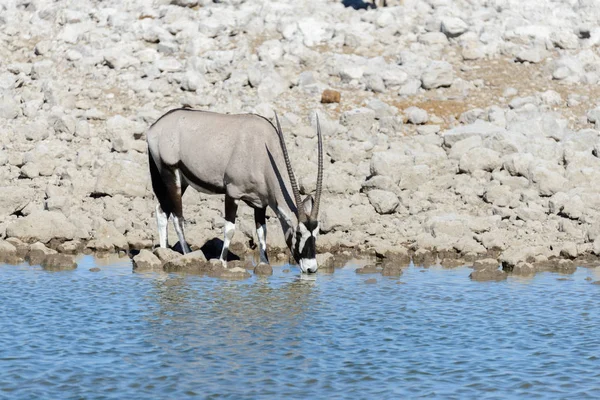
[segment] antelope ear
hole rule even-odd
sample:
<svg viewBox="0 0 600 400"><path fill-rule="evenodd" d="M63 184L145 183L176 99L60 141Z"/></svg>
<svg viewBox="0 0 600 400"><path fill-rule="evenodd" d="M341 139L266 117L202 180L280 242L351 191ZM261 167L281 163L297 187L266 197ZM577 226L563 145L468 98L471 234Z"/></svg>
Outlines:
<svg viewBox="0 0 600 400"><path fill-rule="evenodd" d="M308 195L303 201L302 204L302 208L303 208L306 215L309 216L310 216L313 208L314 202L312 195Z"/></svg>

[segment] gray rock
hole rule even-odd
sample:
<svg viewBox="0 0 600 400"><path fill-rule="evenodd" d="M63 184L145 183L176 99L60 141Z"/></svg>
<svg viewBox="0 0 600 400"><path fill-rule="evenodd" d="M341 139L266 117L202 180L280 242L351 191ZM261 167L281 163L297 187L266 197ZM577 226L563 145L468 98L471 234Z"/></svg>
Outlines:
<svg viewBox="0 0 600 400"><path fill-rule="evenodd" d="M31 245L25 258L30 265L40 265L45 260L47 256L58 253L54 250L50 249L40 242L36 242Z"/></svg>
<svg viewBox="0 0 600 400"><path fill-rule="evenodd" d="M538 255L545 251L539 248L523 246L513 246L515 247L510 247L501 253L500 260L505 271L509 271L517 266L517 265L532 261ZM524 266L524 269L527 269L527 266Z"/></svg>
<svg viewBox="0 0 600 400"><path fill-rule="evenodd" d="M372 91L377 93L381 93L385 92L386 89L385 84L381 76L377 75L368 75L365 79L366 88Z"/></svg>
<svg viewBox="0 0 600 400"><path fill-rule="evenodd" d="M348 208L338 205L327 205L321 208L320 223L320 228L321 232L326 233L333 231L346 231L352 227L352 213Z"/></svg>
<svg viewBox="0 0 600 400"><path fill-rule="evenodd" d="M535 275L536 271L535 267L531 263L527 262L518 262L510 271L513 275L524 276L531 276Z"/></svg>
<svg viewBox="0 0 600 400"><path fill-rule="evenodd" d="M17 249L14 245L9 242L4 240L0 240L0 263L15 264L19 263L20 260L17 253Z"/></svg>
<svg viewBox="0 0 600 400"><path fill-rule="evenodd" d="M303 18L298 21L298 28L302 35L304 45L310 47L321 44L329 40L333 37L334 31L333 26L322 20L311 17Z"/></svg>
<svg viewBox="0 0 600 400"><path fill-rule="evenodd" d="M153 252L154 255L157 256L160 261L164 263L172 260L181 256L181 254L171 249L167 248L163 248L157 247Z"/></svg>
<svg viewBox="0 0 600 400"><path fill-rule="evenodd" d="M417 107L411 106L404 110L404 114L406 115L408 122L417 125L424 124L428 122L429 118L427 111Z"/></svg>
<svg viewBox="0 0 600 400"><path fill-rule="evenodd" d="M104 167L100 172L97 178L94 190L95 194L102 194L114 196L119 194L134 197L141 197L145 195L149 181L149 174L146 166L142 166L131 161L125 160L120 160L112 163Z"/></svg>
<svg viewBox="0 0 600 400"><path fill-rule="evenodd" d="M428 32L419 36L418 42L428 46L441 45L446 45L448 42L447 38L445 34L441 32Z"/></svg>
<svg viewBox="0 0 600 400"><path fill-rule="evenodd" d="M448 158L455 160L460 160L466 153L472 149L477 149L482 147L482 141L481 136L475 135L476 136L471 136L457 142L452 145L448 152Z"/></svg>
<svg viewBox="0 0 600 400"><path fill-rule="evenodd" d="M465 218L459 215L452 213L439 215L430 218L425 221L424 226L428 233L431 233L433 237L441 237L445 236L458 238L466 236L472 237L473 234L465 222Z"/></svg>
<svg viewBox="0 0 600 400"><path fill-rule="evenodd" d="M82 251L84 246L82 242L78 240L71 240L60 244L57 249L60 253L71 254L76 254Z"/></svg>
<svg viewBox="0 0 600 400"><path fill-rule="evenodd" d="M260 276L270 276L273 274L273 270L272 266L266 263L259 263L254 269L254 274Z"/></svg>
<svg viewBox="0 0 600 400"><path fill-rule="evenodd" d="M477 119L473 124L462 126L442 132L442 136L444 140L444 144L448 147L452 147L456 143L469 137L478 135L482 138L484 138L492 135L506 132L506 130L492 123Z"/></svg>
<svg viewBox="0 0 600 400"><path fill-rule="evenodd" d="M444 17L441 22L441 30L444 34L450 38L458 37L464 33L468 30L468 26L462 19L455 17Z"/></svg>
<svg viewBox="0 0 600 400"><path fill-rule="evenodd" d="M164 272L183 272L199 274L204 274L216 269L224 269L224 267L219 260L217 263L209 263L204 255L201 251L195 251L166 262L163 266Z"/></svg>
<svg viewBox="0 0 600 400"><path fill-rule="evenodd" d="M565 30L560 30L550 33L550 39L554 46L563 49L577 49L579 46L579 39L577 35L573 31Z"/></svg>
<svg viewBox="0 0 600 400"><path fill-rule="evenodd" d="M502 270L498 269L497 264L495 268L491 268L477 269L472 272L469 277L473 280L482 282L487 281L499 281L507 279L507 274Z"/></svg>
<svg viewBox="0 0 600 400"><path fill-rule="evenodd" d="M62 213L51 211L35 211L24 218L19 218L7 227L7 236L19 238L27 242L38 241L45 243L49 242L52 238L70 240L74 238L75 231L75 227Z"/></svg>
<svg viewBox="0 0 600 400"><path fill-rule="evenodd" d="M459 122L466 125L474 123L477 119L482 119L482 118L485 114L485 110L478 108L476 108L465 112L461 114L459 118Z"/></svg>
<svg viewBox="0 0 600 400"><path fill-rule="evenodd" d="M371 175L377 175L390 176L396 183L402 175L402 171L407 168L414 165L414 157L406 155L399 152L388 151L384 152L375 152L372 156L370 166Z"/></svg>
<svg viewBox="0 0 600 400"><path fill-rule="evenodd" d="M498 185L490 188L486 190L483 197L486 202L502 207L507 207L514 201L518 199L518 197L508 186L502 185Z"/></svg>
<svg viewBox="0 0 600 400"><path fill-rule="evenodd" d="M532 168L530 174L530 181L538 186L541 195L546 196L551 196L556 193L564 190L567 186L569 182L565 177L558 173L543 166L537 166Z"/></svg>
<svg viewBox="0 0 600 400"><path fill-rule="evenodd" d="M422 85L422 83L420 79L408 79L400 88L398 92L399 97L400 96L411 96L417 94Z"/></svg>
<svg viewBox="0 0 600 400"><path fill-rule="evenodd" d="M375 121L376 113L371 109L364 107L344 112L340 117L340 124L349 128L355 128L360 129L366 131L370 131Z"/></svg>
<svg viewBox="0 0 600 400"><path fill-rule="evenodd" d="M17 101L10 96L6 95L0 98L0 118L10 120L18 117L20 113L20 109Z"/></svg>
<svg viewBox="0 0 600 400"><path fill-rule="evenodd" d="M393 213L398 206L399 202L398 197L392 192L376 189L368 191L368 197L371 204L379 214L388 214Z"/></svg>
<svg viewBox="0 0 600 400"><path fill-rule="evenodd" d="M258 86L258 95L262 101L269 102L273 100L279 96L287 90L289 86L288 82L284 79L276 72L272 72L261 80L260 84Z"/></svg>
<svg viewBox="0 0 600 400"><path fill-rule="evenodd" d="M452 66L448 62L442 61L432 61L427 67L421 76L421 82L424 89L433 89L441 87L448 87L452 85L454 77Z"/></svg>
<svg viewBox="0 0 600 400"><path fill-rule="evenodd" d="M499 168L502 164L499 153L493 150L485 148L471 148L460 158L459 169L462 172L473 173L478 170L490 171L490 172L497 168Z"/></svg>
<svg viewBox="0 0 600 400"><path fill-rule="evenodd" d="M56 271L73 270L77 268L77 264L74 259L74 256L66 254L48 254L41 263L42 268L47 271Z"/></svg>
<svg viewBox="0 0 600 400"><path fill-rule="evenodd" d="M24 187L20 187L16 186L6 186L0 187L0 216L4 217L21 211L31 202L34 197L35 191L34 189Z"/></svg>
<svg viewBox="0 0 600 400"><path fill-rule="evenodd" d="M137 255L133 257L133 269L135 272L152 271L162 271L162 261L155 255L150 251L143 248Z"/></svg>
<svg viewBox="0 0 600 400"><path fill-rule="evenodd" d="M104 60L109 67L117 70L126 69L130 67L137 67L141 64L139 60L121 49L117 48L107 50L104 54Z"/></svg>
<svg viewBox="0 0 600 400"><path fill-rule="evenodd" d="M485 258L487 259L476 260L473 264L473 269L477 270L490 269L496 269L500 266L500 262L496 259L490 258Z"/></svg>
<svg viewBox="0 0 600 400"><path fill-rule="evenodd" d="M519 52L516 57L516 61L521 62L539 63L544 60L548 53L544 50L538 47L528 49L524 49Z"/></svg>

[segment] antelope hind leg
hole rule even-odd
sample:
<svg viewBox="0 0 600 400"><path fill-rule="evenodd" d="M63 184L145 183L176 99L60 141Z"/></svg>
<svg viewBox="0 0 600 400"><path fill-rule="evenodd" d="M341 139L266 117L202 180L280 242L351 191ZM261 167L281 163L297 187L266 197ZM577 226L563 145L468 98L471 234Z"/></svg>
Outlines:
<svg viewBox="0 0 600 400"><path fill-rule="evenodd" d="M267 253L266 236L267 236L266 217L266 208L255 208L254 210L255 222L260 253L260 263L264 263L269 264Z"/></svg>
<svg viewBox="0 0 600 400"><path fill-rule="evenodd" d="M225 213L224 236L223 245L221 254L219 260L226 265L228 253L228 249L235 232L235 221L237 212L238 204L237 202L238 201L227 195L225 197Z"/></svg>

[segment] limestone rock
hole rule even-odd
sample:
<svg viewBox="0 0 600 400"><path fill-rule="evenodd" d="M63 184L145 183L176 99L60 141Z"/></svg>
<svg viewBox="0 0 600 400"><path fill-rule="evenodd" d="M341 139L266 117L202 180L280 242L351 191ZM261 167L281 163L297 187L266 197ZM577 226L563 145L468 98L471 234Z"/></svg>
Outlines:
<svg viewBox="0 0 600 400"><path fill-rule="evenodd" d="M404 110L404 114L406 115L408 122L417 125L424 124L428 122L429 118L427 111L417 107L412 106Z"/></svg>
<svg viewBox="0 0 600 400"><path fill-rule="evenodd" d="M163 266L163 270L166 272L183 272L197 274L201 274L209 272L215 266L208 262L202 251L195 251L166 262Z"/></svg>
<svg viewBox="0 0 600 400"><path fill-rule="evenodd" d="M153 253L160 261L164 263L172 260L181 256L181 254L171 249L167 248L163 248L157 247L159 248L154 249Z"/></svg>
<svg viewBox="0 0 600 400"><path fill-rule="evenodd" d="M470 279L477 281L497 281L506 280L507 276L506 272L497 268L497 266L493 268L475 269L470 275Z"/></svg>
<svg viewBox="0 0 600 400"><path fill-rule="evenodd" d="M42 269L49 271L57 271L72 270L77 268L77 264L74 259L74 256L65 254L60 254L51 254L47 255L41 263Z"/></svg>
<svg viewBox="0 0 600 400"><path fill-rule="evenodd" d="M48 248L42 243L36 242L29 247L29 251L26 257L27 262L31 265L40 265L46 258L48 256L52 254L57 254L56 251Z"/></svg>
<svg viewBox="0 0 600 400"><path fill-rule="evenodd" d="M0 263L14 264L18 264L20 259L17 254L17 249L14 245L7 241L0 240Z"/></svg>
<svg viewBox="0 0 600 400"><path fill-rule="evenodd" d="M540 48L536 47L534 48L521 50L516 57L517 62L522 62L539 63L547 56L547 52Z"/></svg>
<svg viewBox="0 0 600 400"><path fill-rule="evenodd" d="M368 191L368 197L370 202L379 214L389 214L393 212L398 207L399 203L398 197L392 192L376 189Z"/></svg>
<svg viewBox="0 0 600 400"><path fill-rule="evenodd" d="M94 191L98 195L104 194L113 196L121 194L122 195L134 197L141 197L145 195L149 181L149 174L147 166L143 166L127 160L117 161L105 166L100 172L97 178Z"/></svg>
<svg viewBox="0 0 600 400"><path fill-rule="evenodd" d="M33 200L35 192L34 189L15 186L4 186L0 188L0 217L5 217L22 210Z"/></svg>
<svg viewBox="0 0 600 400"><path fill-rule="evenodd" d="M442 19L441 24L441 30L444 34L450 38L458 37L464 33L468 30L468 25L461 19L457 17L447 17Z"/></svg>
<svg viewBox="0 0 600 400"><path fill-rule="evenodd" d="M162 271L162 261L155 255L150 251L143 248L137 255L133 257L133 269L135 272L154 271Z"/></svg>
<svg viewBox="0 0 600 400"><path fill-rule="evenodd" d="M442 61L432 61L427 67L421 76L421 80L423 88L428 89L433 89L441 87L448 87L452 85L454 79L454 75L452 67L448 62Z"/></svg>
<svg viewBox="0 0 600 400"><path fill-rule="evenodd" d="M266 263L259 263L254 269L254 273L255 275L264 276L269 276L273 274L273 269L271 265Z"/></svg>
<svg viewBox="0 0 600 400"><path fill-rule="evenodd" d="M7 227L7 236L19 238L27 242L38 241L46 243L55 238L61 240L70 240L74 238L76 227L61 213L53 211L35 211L25 217L18 219Z"/></svg>

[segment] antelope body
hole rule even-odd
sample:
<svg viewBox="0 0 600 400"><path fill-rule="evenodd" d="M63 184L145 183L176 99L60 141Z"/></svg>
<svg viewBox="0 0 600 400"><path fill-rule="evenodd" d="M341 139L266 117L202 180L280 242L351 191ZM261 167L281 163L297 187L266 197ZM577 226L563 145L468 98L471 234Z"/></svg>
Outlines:
<svg viewBox="0 0 600 400"><path fill-rule="evenodd" d="M181 197L189 185L202 192L225 195L225 218L223 247L220 259L226 262L229 244L235 230L235 221L239 199L253 208L260 251L260 261L268 263L266 248L266 208L271 206L280 220L288 247L303 272L317 272L315 241L319 231L317 218L322 184L322 138L318 121L319 169L315 199L308 195L304 200L300 196L279 123L277 118L277 129L265 118L251 114L230 115L187 109L176 109L168 112L153 124L147 132L150 170L154 192L158 200L156 211L160 247L167 247L167 218L172 218L184 254L190 251L184 237L184 222Z"/></svg>

